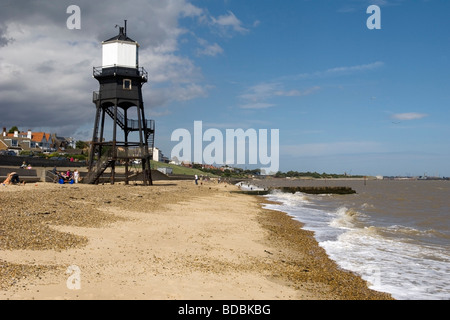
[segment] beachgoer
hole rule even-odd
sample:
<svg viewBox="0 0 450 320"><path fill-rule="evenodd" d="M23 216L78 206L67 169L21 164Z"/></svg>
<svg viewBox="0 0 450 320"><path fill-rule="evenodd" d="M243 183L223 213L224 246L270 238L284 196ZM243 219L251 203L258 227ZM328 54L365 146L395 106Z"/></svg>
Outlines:
<svg viewBox="0 0 450 320"><path fill-rule="evenodd" d="M77 183L78 183L79 177L79 173L77 169L75 169L73 173L74 182Z"/></svg>
<svg viewBox="0 0 450 320"><path fill-rule="evenodd" d="M196 173L194 177L195 181L195 184L198 185L198 176Z"/></svg>
<svg viewBox="0 0 450 320"><path fill-rule="evenodd" d="M72 172L69 170L68 169L65 175L65 180L68 181L72 180Z"/></svg>
<svg viewBox="0 0 450 320"><path fill-rule="evenodd" d="M22 164L20 167L21 168L26 168L27 166L26 162L24 160Z"/></svg>
<svg viewBox="0 0 450 320"><path fill-rule="evenodd" d="M4 185L9 185L11 182L11 176L9 173L6 178L3 182Z"/></svg>
<svg viewBox="0 0 450 320"><path fill-rule="evenodd" d="M10 172L7 177L3 183L4 184L13 184L20 183L19 176L16 172Z"/></svg>
<svg viewBox="0 0 450 320"><path fill-rule="evenodd" d="M12 172L14 173L11 173L11 183L15 184L16 183L20 183L19 176L16 172Z"/></svg>

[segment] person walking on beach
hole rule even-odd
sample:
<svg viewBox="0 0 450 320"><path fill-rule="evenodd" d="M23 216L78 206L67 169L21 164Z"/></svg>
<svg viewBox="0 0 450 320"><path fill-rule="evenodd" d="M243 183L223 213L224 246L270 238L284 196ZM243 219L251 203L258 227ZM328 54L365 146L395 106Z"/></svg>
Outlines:
<svg viewBox="0 0 450 320"><path fill-rule="evenodd" d="M194 177L195 181L195 184L198 185L198 176L196 173Z"/></svg>

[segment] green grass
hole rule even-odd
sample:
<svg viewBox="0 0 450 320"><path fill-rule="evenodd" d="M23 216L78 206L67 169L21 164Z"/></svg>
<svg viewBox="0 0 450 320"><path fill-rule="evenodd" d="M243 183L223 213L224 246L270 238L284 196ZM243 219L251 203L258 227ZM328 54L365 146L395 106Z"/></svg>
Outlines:
<svg viewBox="0 0 450 320"><path fill-rule="evenodd" d="M186 167L170 164L163 163L154 161L151 160L151 165L152 169L165 168L172 168L173 170L173 174L178 175L192 175L192 176L196 174L200 176L202 175L204 176L209 175L207 176L215 177L215 175L209 174L197 169L186 168Z"/></svg>

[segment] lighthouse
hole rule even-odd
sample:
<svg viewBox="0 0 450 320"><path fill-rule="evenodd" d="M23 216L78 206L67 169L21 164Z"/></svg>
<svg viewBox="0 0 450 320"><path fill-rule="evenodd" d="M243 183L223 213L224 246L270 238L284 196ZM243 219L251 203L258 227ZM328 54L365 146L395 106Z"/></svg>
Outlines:
<svg viewBox="0 0 450 320"><path fill-rule="evenodd" d="M144 68L139 66L139 44L127 36L127 23L125 19L124 27L119 27L119 35L102 42L102 67L93 67L93 76L99 83L99 91L93 92L93 102L96 108L93 133L88 166L89 172L85 180L86 183L97 184L106 177L113 185L118 178L116 174L116 166L121 165L125 166L124 180L127 185L131 179L140 180L146 185L152 185L150 161L151 153L154 147L155 121L146 119L142 93L142 87L148 80L148 73ZM143 170L129 171L131 161L140 163ZM129 119L130 114L134 115L138 119ZM105 122L107 115L112 121Z"/></svg>

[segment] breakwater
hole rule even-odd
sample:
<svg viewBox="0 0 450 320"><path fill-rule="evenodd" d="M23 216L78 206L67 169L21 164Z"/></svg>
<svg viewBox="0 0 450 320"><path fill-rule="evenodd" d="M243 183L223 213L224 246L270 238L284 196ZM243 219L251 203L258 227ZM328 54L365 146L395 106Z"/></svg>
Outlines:
<svg viewBox="0 0 450 320"><path fill-rule="evenodd" d="M322 186L320 187L314 186L310 187L273 187L261 189L257 188L248 190L235 191L240 193L252 195L265 195L269 194L272 190L279 190L285 193L293 193L300 192L308 194L338 194L343 195L350 194L354 194L357 192L350 187L332 186Z"/></svg>
<svg viewBox="0 0 450 320"><path fill-rule="evenodd" d="M310 194L352 194L356 193L356 191L349 187L331 186L315 186L313 187L284 187L276 188L283 192L288 193L293 193L300 192Z"/></svg>

